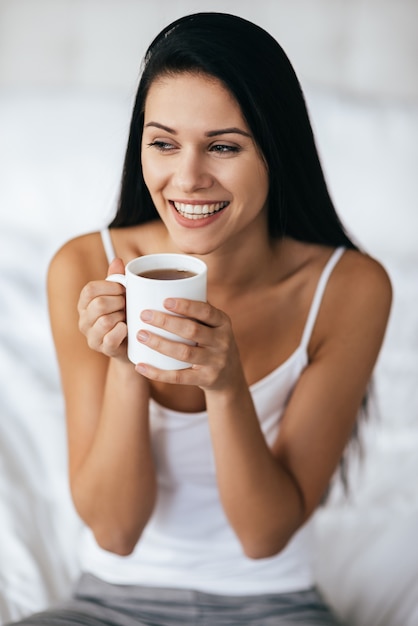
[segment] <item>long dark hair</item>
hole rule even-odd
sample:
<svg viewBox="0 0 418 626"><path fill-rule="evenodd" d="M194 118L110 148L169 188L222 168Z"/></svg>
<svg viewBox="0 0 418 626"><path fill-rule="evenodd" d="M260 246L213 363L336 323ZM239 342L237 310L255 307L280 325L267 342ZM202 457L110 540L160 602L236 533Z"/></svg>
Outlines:
<svg viewBox="0 0 418 626"><path fill-rule="evenodd" d="M194 14L178 19L164 29L153 41L145 54L140 81L135 100L123 170L121 188L117 212L110 226L117 227L139 224L159 218L143 179L140 154L143 126L145 102L150 85L160 76L188 72L204 73L220 80L233 95L239 104L244 117L267 164L269 175L269 190L268 209L269 233L272 238L287 235L302 241L333 246L357 248L346 232L338 217L329 194L316 147L303 93L290 61L277 41L262 28L242 18L228 14L211 12Z"/></svg>
<svg viewBox="0 0 418 626"><path fill-rule="evenodd" d="M277 41L262 28L242 18L228 14L211 12L193 14L176 20L161 31L150 45L145 55L139 84L135 100L123 170L120 196L116 214L109 227L116 228L135 225L159 219L143 178L141 162L141 145L146 97L153 81L162 76L193 72L217 78L232 93L239 105L255 141L267 164L269 175L268 222L270 238L275 238L287 235L301 241L319 244L357 249L338 217L327 187L317 150L302 89L290 61ZM347 451L340 462L340 474L346 486ZM357 426L352 438L352 445L358 443ZM366 412L367 396L362 404Z"/></svg>

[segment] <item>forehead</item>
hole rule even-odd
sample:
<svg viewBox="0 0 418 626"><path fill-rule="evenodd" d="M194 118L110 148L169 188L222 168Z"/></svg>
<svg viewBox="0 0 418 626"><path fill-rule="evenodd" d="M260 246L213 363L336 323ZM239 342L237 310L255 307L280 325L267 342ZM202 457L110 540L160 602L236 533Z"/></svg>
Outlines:
<svg viewBox="0 0 418 626"><path fill-rule="evenodd" d="M169 119L191 125L196 122L209 124L214 123L218 124L223 119L222 126L238 123L247 130L247 125L242 114L241 109L236 99L221 81L214 77L204 74L187 72L171 75L163 75L154 80L149 89L145 102L145 123L159 115L165 118L156 120L169 125Z"/></svg>

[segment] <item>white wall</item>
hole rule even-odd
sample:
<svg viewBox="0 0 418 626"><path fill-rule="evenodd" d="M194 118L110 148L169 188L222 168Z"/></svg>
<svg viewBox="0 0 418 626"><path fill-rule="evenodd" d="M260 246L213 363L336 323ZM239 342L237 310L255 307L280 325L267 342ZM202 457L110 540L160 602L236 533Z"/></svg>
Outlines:
<svg viewBox="0 0 418 626"><path fill-rule="evenodd" d="M49 86L130 88L138 70L138 63L147 44L162 27L177 16L201 10L217 10L236 13L253 20L268 29L284 46L303 79L321 85L363 95L388 96L405 99L418 99L417 63L418 53L418 2L412 0L241 0L0 0L0 86Z"/></svg>

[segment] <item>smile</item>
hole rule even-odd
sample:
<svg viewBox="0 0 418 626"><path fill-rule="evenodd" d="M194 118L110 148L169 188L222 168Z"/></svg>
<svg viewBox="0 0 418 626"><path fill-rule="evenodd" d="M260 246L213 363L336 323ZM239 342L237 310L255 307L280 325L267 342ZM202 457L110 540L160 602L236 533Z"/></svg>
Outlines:
<svg viewBox="0 0 418 626"><path fill-rule="evenodd" d="M189 204L177 202L172 202L173 205L178 212L184 217L188 219L193 220L204 219L212 216L220 211L226 207L230 202L225 201L211 204Z"/></svg>

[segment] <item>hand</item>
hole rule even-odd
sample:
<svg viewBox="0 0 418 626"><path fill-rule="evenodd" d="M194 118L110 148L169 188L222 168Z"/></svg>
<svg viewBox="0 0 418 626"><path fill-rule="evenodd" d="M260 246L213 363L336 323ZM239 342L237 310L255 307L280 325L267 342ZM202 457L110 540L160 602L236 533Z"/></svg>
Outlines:
<svg viewBox="0 0 418 626"><path fill-rule="evenodd" d="M139 331L137 339L156 351L182 361L193 363L190 368L179 370L162 370L140 362L136 367L137 371L152 380L176 384L194 385L206 390L222 390L243 378L242 366L232 330L231 322L226 314L207 303L184 299L175 299L169 298L164 303L165 308L180 315L176 316L162 312L146 310L141 313L142 320L148 324L165 330L185 339L192 341L194 345L170 340L148 331Z"/></svg>
<svg viewBox="0 0 418 626"><path fill-rule="evenodd" d="M79 329L86 336L89 347L110 357L116 357L127 361L126 346L127 331L125 309L125 288L120 284L103 280L90 282L82 289L78 303L79 321ZM123 274L125 270L124 265L121 259L114 259L109 266L108 274L115 273Z"/></svg>

